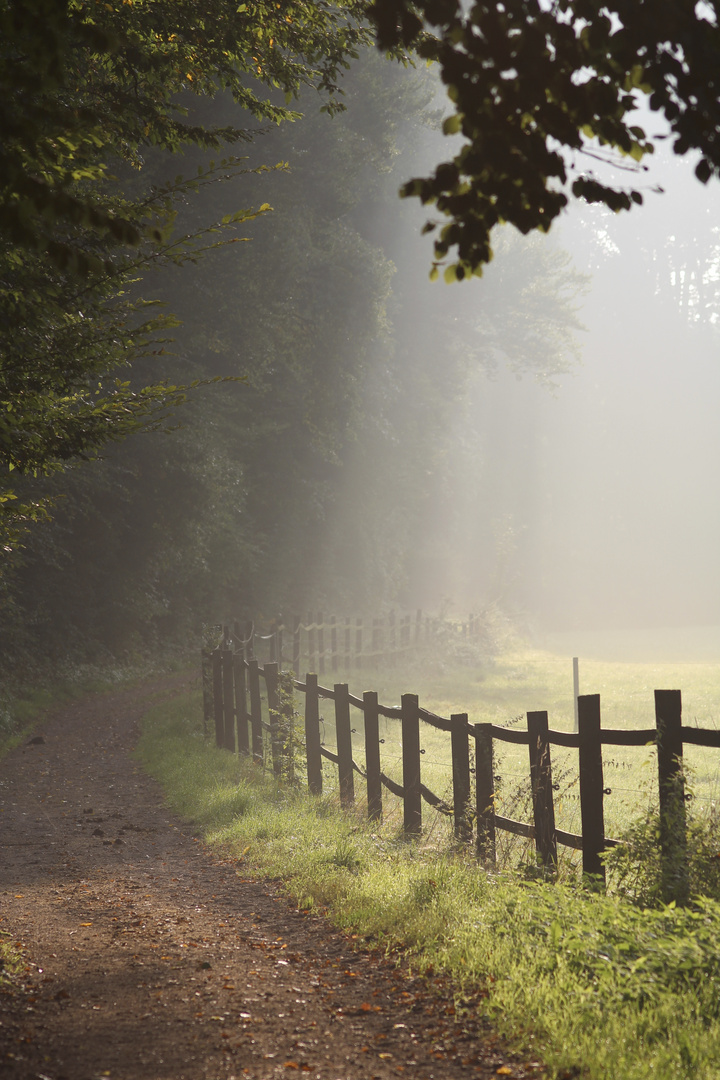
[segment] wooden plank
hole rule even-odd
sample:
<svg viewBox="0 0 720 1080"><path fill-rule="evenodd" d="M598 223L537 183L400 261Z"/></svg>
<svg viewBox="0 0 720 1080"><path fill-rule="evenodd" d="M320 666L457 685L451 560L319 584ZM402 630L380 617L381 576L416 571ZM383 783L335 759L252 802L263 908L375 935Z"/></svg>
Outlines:
<svg viewBox="0 0 720 1080"><path fill-rule="evenodd" d="M255 658L254 645L254 622L251 620L247 620L245 627L245 640L244 651L246 662Z"/></svg>
<svg viewBox="0 0 720 1080"><path fill-rule="evenodd" d="M494 770L493 753L493 725L489 723L476 723L474 727L475 743L476 813L476 850L479 859L487 864L494 864L496 858Z"/></svg>
<svg viewBox="0 0 720 1080"><path fill-rule="evenodd" d="M691 726L687 726L683 725L681 729L683 743L709 747L720 748L720 730L703 729Z"/></svg>
<svg viewBox="0 0 720 1080"><path fill-rule="evenodd" d="M638 746L644 746L656 743L656 729L614 729L606 728L601 730L601 741L603 745Z"/></svg>
<svg viewBox="0 0 720 1080"><path fill-rule="evenodd" d="M367 785L368 816L370 820L382 820L382 791L380 753L378 699L378 692L368 691L363 694L366 781Z"/></svg>
<svg viewBox="0 0 720 1080"><path fill-rule="evenodd" d="M655 690L660 816L660 839L662 855L662 885L663 897L666 902L675 901L680 904L687 902L689 889L688 876L685 795L683 767L682 703L680 690Z"/></svg>
<svg viewBox="0 0 720 1080"><path fill-rule="evenodd" d="M308 785L310 793L318 796L322 794L322 769L319 714L318 679L316 674L307 674L305 685L305 733Z"/></svg>
<svg viewBox="0 0 720 1080"><path fill-rule="evenodd" d="M251 659L248 663L247 673L250 702L250 717L252 736L252 754L254 762L263 765L263 748L262 713L260 685L259 662L255 659Z"/></svg>
<svg viewBox="0 0 720 1080"><path fill-rule="evenodd" d="M224 741L224 724L222 660L220 650L215 650L212 655L213 693L213 712L215 732L215 742L217 747L222 748Z"/></svg>
<svg viewBox="0 0 720 1080"><path fill-rule="evenodd" d="M350 808L354 803L354 781L352 751L352 738L350 718L349 694L347 684L336 684L334 688L337 750L339 761L338 767L339 777L340 800L342 808Z"/></svg>
<svg viewBox="0 0 720 1080"><path fill-rule="evenodd" d="M535 839L536 835L536 830L534 826L501 816L496 814L494 817L494 828L530 839Z"/></svg>
<svg viewBox="0 0 720 1080"><path fill-rule="evenodd" d="M282 774L282 740L280 730L280 710L278 694L278 664L274 662L264 664L264 675L266 686L268 710L268 720L270 729L272 766L274 775L279 778Z"/></svg>
<svg viewBox="0 0 720 1080"><path fill-rule="evenodd" d="M552 745L557 745L569 748L579 748L580 742L578 731L572 732L557 731L549 728L548 733L548 742Z"/></svg>
<svg viewBox="0 0 720 1080"><path fill-rule="evenodd" d="M233 653L230 649L222 651L223 701L223 747L235 753L235 706Z"/></svg>
<svg viewBox="0 0 720 1080"><path fill-rule="evenodd" d="M557 867L557 848L555 836L555 826L550 748L547 738L548 730L548 716L546 711L527 712L531 782L536 846L539 861L549 870Z"/></svg>
<svg viewBox="0 0 720 1080"><path fill-rule="evenodd" d="M579 835L566 832L556 828L555 833L557 843L561 844L572 849L582 851L583 849L583 837ZM606 841L606 846L617 842Z"/></svg>
<svg viewBox="0 0 720 1080"><path fill-rule="evenodd" d="M401 697L403 785L404 792L403 831L406 838L420 837L422 829L422 797L420 787L420 748L418 702L418 695L406 694Z"/></svg>
<svg viewBox="0 0 720 1080"><path fill-rule="evenodd" d="M454 836L459 843L467 843L471 838L470 815L470 758L467 714L455 714L450 717L451 729L451 751L453 790Z"/></svg>
<svg viewBox="0 0 720 1080"><path fill-rule="evenodd" d="M528 731L514 730L506 728L496 725L492 725L492 730L493 738L505 742L521 745L528 745L530 737Z"/></svg>
<svg viewBox="0 0 720 1080"><path fill-rule="evenodd" d="M579 695L577 699L578 719L578 730L580 738L579 755L579 776L583 850L583 874L605 885L605 867L601 857L605 848L602 744L600 738L601 728L600 695Z"/></svg>

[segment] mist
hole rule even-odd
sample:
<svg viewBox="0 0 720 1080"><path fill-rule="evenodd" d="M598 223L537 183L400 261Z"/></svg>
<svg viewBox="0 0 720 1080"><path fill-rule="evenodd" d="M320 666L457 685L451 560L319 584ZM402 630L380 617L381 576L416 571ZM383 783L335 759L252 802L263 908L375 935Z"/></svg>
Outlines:
<svg viewBox="0 0 720 1080"><path fill-rule="evenodd" d="M720 593L716 556L720 546L720 514L714 488L720 448L716 416L719 390L720 244L717 185L703 186L694 178L692 164L661 147L641 183L646 205L618 215L584 204L574 204L547 238L498 235L499 254L482 279L459 284L426 283L432 245L415 237L425 216L422 208L402 206L384 240L398 269L394 289L404 296L400 336L413 341L413 363L448 365L448 339L436 353L438 310L455 325L452 347L470 358L452 408L448 408L441 466L428 467L415 544L407 566L407 601L436 607L447 602L461 611L493 602L508 608L537 635L548 631L676 627L716 624ZM542 357L544 326L538 327L534 357L519 365L516 357L517 317L528 297L512 300L504 289L508 260L530 258L538 246L570 256L570 269L586 279L573 296L577 322L571 336L552 357ZM448 148L429 134L423 151L436 159Z"/></svg>
<svg viewBox="0 0 720 1080"><path fill-rule="evenodd" d="M720 520L715 491L720 310L720 235L717 186L695 181L691 163L660 149L649 173L628 178L645 195L645 205L617 215L577 202L545 235L495 230L494 257L481 278L450 285L429 281L433 238L421 233L433 210L397 196L401 183L431 170L452 151L452 139L440 134L445 97L434 72L389 64L372 50L351 67L344 80L346 111L332 118L321 114L313 91L300 100L303 119L262 131L226 97L197 106L217 125L253 125L245 169L232 183L207 183L178 206L177 234L191 233L241 208L273 207L243 223L233 241L196 261L150 273L136 288L180 317L173 343L135 362L134 381L241 378L192 393L169 434L142 434L103 451L102 460L34 483L56 500L52 521L30 534L12 586L17 600L0 615L8 635L44 634L50 654L133 651L141 642L191 638L201 623L295 615L309 610L378 615L393 608L455 613L496 609L538 642L565 633L563 651L577 653L580 634L688 628L718 624ZM207 164L198 149L178 157L149 152L136 184L162 184Z"/></svg>

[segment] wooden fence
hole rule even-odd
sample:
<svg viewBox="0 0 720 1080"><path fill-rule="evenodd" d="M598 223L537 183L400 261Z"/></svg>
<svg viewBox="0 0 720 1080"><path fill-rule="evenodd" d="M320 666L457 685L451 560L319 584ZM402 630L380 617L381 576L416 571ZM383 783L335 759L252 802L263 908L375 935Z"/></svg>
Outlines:
<svg viewBox="0 0 720 1080"><path fill-rule="evenodd" d="M307 674L302 682L291 672L282 673L277 662L246 658L246 648L220 648L202 653L205 721L213 722L217 746L251 756L258 764L264 761L264 732L268 732L273 773L278 777L291 775L296 749L291 742L294 725L293 695L281 693L282 684L304 695L304 748L309 792L320 796L323 786L322 759L337 765L340 803L348 809L355 803L355 776L365 782L368 816L374 820L383 817L383 787L403 801L403 833L409 839L421 836L423 802L453 819L455 839L474 846L482 863L494 864L496 832L502 830L534 841L539 863L550 870L557 865L558 844L581 851L583 873L598 882L605 883L604 850L621 842L605 835L604 809L603 746L657 746L660 822L664 897L682 902L687 898L685 795L682 761L684 744L720 748L720 731L683 725L680 690L655 690L655 727L637 730L601 728L600 695L579 695L577 733L550 729L547 711L527 712L527 730L512 730L489 723L469 723L465 712L442 718L420 707L417 695L403 694L400 706L383 706L373 690L360 697L350 694L347 683L335 683L332 689L319 684L317 674ZM527 745L534 821L529 824L495 814L494 741ZM556 828L551 746L574 748L579 752L581 835ZM452 804L447 803L421 782L421 724L449 733L452 765ZM394 781L381 770L379 717L400 721L402 745L402 784ZM334 702L337 753L321 745L320 699ZM361 764L353 759L351 708L364 714L365 761ZM265 680L267 720L263 716L260 679ZM471 781L471 746L474 750L474 791Z"/></svg>
<svg viewBox="0 0 720 1080"><path fill-rule="evenodd" d="M265 660L290 667L293 671L312 670L319 674L371 667L381 661L391 664L410 651L435 642L441 632L450 629L459 637L469 639L478 638L483 626L482 616L471 613L465 621L457 623L426 614L419 609L413 614L398 615L393 611L381 618L324 616L323 612L309 612L304 623L298 616L286 621L279 617L266 633L260 633L252 621L216 627L217 637L222 636L222 645L240 651L247 662L263 653Z"/></svg>

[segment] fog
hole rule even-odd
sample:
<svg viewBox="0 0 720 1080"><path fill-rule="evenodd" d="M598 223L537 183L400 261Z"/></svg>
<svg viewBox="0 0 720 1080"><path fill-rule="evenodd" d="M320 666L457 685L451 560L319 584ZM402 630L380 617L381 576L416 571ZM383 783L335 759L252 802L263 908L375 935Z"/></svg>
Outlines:
<svg viewBox="0 0 720 1080"><path fill-rule="evenodd" d="M574 269L588 277L586 294L578 298L577 356L569 359L572 370L544 380L532 372L515 373L501 360L490 373L483 345L450 417L443 475L427 477L427 498L408 581L408 599L434 607L448 601L461 611L494 601L514 611L534 632L691 626L718 623L720 512L716 492L720 447L718 426L720 301L720 190L715 182L704 187L693 177L692 164L661 145L648 175L627 178L645 193L645 205L623 215L576 203L544 240L512 241L519 247L541 243L570 253ZM424 284L432 246L410 234L423 221L423 209L402 207L390 247L404 288L417 298L405 320L414 324L415 342L432 342L438 303L461 326L462 347L471 352L492 321L496 360L516 332L513 311L497 312L499 266L493 262L482 279L459 285ZM474 309L481 325L474 336L463 322Z"/></svg>
<svg viewBox="0 0 720 1080"><path fill-rule="evenodd" d="M374 617L391 609L449 610L461 617L493 606L536 639L585 657L599 631L622 653L634 629L660 653L669 648L666 630L675 630L675 649L717 651L715 640L692 628L720 625L718 466L720 259L719 187L695 181L691 164L661 147L648 174L622 176L645 193L645 205L620 215L576 203L544 237L500 229L494 239L495 257L482 278L451 285L429 281L433 238L420 233L432 210L396 196L401 183L430 169L453 152L453 140L440 135L439 94L431 72L388 64L373 51L355 63L345 78L347 111L328 119L311 92L300 102L305 118L259 134L246 146L248 170L287 161L287 168L247 172L230 183L207 183L178 207L178 232L194 234L238 209L271 204L273 211L239 225L231 243L197 260L156 270L137 287L181 317L174 344L137 360L137 386L164 376L173 383L231 375L246 381L207 387L191 394L171 435L147 434L106 449L102 461L42 481L57 502L52 522L31 532L15 575L16 606L0 610L0 631L22 640L21 626L43 627L47 650L121 653L149 640L187 639L201 624L252 618L262 622L313 610ZM180 160L148 154L144 184L159 184L203 166L206 155L197 150ZM244 123L231 99L202 103L219 125Z"/></svg>

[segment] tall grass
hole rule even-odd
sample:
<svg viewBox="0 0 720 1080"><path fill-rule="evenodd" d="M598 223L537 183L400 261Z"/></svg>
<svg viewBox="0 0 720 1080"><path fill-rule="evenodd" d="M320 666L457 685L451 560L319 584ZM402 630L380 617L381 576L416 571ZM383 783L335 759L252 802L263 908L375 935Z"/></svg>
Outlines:
<svg viewBox="0 0 720 1080"><path fill-rule="evenodd" d="M363 821L362 814L341 816L333 795L311 800L297 788L278 786L259 769L204 742L200 729L201 703L192 696L154 709L146 718L138 753L146 768L163 783L168 804L198 826L207 843L236 858L240 876L267 875L280 879L300 906L325 912L338 925L370 940L403 950L420 971L430 966L452 973L459 996L490 1018L498 1031L548 1066L549 1076L582 1075L592 1080L676 1080L684 1077L703 1080L720 1077L720 903L700 899L689 909L642 909L619 897L590 894L568 883L540 884L510 874L486 874L464 853L454 855L436 845L402 843L394 818L380 826Z"/></svg>

